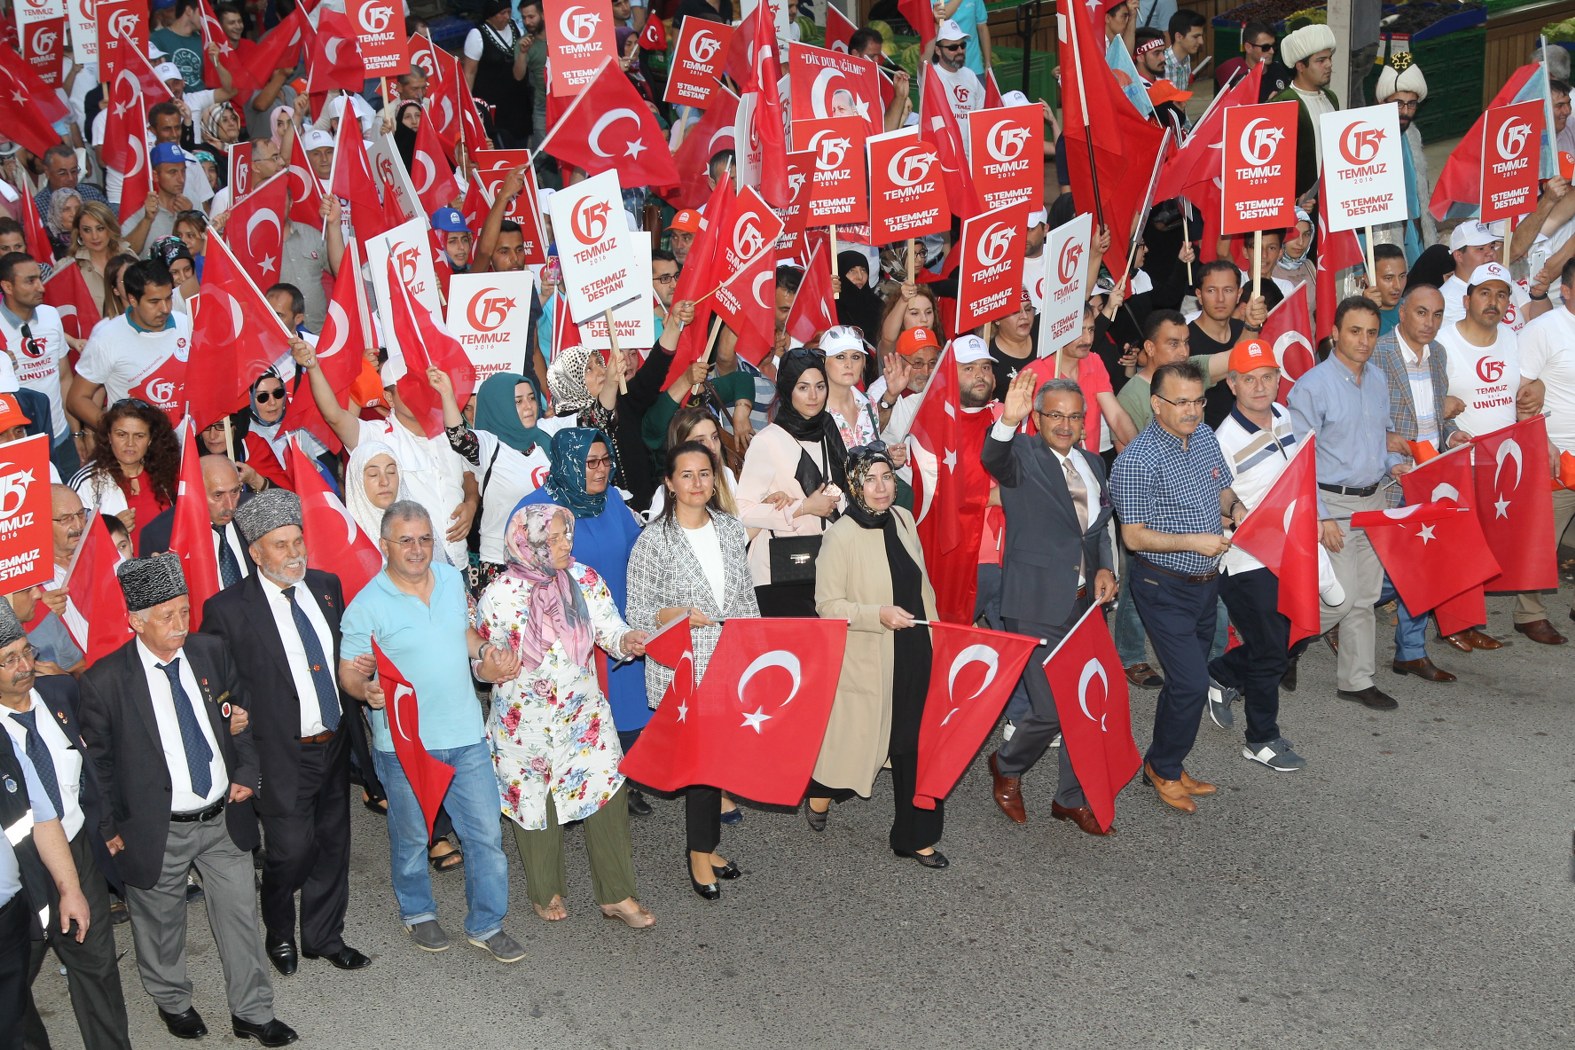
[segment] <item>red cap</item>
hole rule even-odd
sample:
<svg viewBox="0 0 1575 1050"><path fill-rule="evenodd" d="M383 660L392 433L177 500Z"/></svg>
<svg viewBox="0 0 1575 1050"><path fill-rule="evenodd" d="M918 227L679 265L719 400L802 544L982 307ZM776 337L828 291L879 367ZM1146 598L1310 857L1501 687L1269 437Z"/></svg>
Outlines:
<svg viewBox="0 0 1575 1050"><path fill-rule="evenodd" d="M1174 83L1166 79L1161 79L1153 82L1149 87L1147 92L1150 100L1156 106L1167 102L1186 103L1192 96L1192 92L1178 89Z"/></svg>
<svg viewBox="0 0 1575 1050"><path fill-rule="evenodd" d="M899 336L896 342L896 351L903 356L909 356L926 346L940 350L940 344L935 333L932 329L920 326L903 331Z"/></svg>
<svg viewBox="0 0 1575 1050"><path fill-rule="evenodd" d="M20 425L30 424L32 420L24 413L14 393L0 394L0 431L9 430Z"/></svg>
<svg viewBox="0 0 1575 1050"><path fill-rule="evenodd" d="M1231 350L1228 365L1230 371L1243 374L1265 367L1278 367L1272 347L1266 342L1260 339L1253 338L1241 341Z"/></svg>
<svg viewBox="0 0 1575 1050"><path fill-rule="evenodd" d="M701 228L701 222L700 211L693 209L683 209L676 213L671 224L666 228L670 231L675 231L693 233L698 233Z"/></svg>

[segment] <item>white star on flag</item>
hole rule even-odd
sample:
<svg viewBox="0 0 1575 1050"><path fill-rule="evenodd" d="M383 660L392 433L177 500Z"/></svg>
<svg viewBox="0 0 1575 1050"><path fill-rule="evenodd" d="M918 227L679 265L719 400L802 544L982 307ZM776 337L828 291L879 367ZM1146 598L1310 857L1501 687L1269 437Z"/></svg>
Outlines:
<svg viewBox="0 0 1575 1050"><path fill-rule="evenodd" d="M258 265L264 274L272 274L276 268L276 264L272 256L266 256L260 260Z"/></svg>
<svg viewBox="0 0 1575 1050"><path fill-rule="evenodd" d="M1430 524L1422 526L1419 531L1419 535L1424 545L1431 540L1437 538L1434 534L1436 526Z"/></svg>
<svg viewBox="0 0 1575 1050"><path fill-rule="evenodd" d="M680 703L677 709L678 713L678 720L682 722L686 721L687 711L687 707L686 703Z"/></svg>
<svg viewBox="0 0 1575 1050"><path fill-rule="evenodd" d="M642 139L632 140L626 144L626 151L625 155L632 158L638 158L639 154L647 148Z"/></svg>
<svg viewBox="0 0 1575 1050"><path fill-rule="evenodd" d="M1502 517L1507 518L1507 509L1511 502L1510 500L1501 498L1494 503L1496 513L1495 517Z"/></svg>
<svg viewBox="0 0 1575 1050"><path fill-rule="evenodd" d="M743 714L744 720L740 728L746 727L753 728L759 735L761 732L761 728L764 721L772 717L764 713L763 707L758 707L755 712Z"/></svg>
<svg viewBox="0 0 1575 1050"><path fill-rule="evenodd" d="M955 449L946 449L942 460L948 471L955 471L957 458Z"/></svg>

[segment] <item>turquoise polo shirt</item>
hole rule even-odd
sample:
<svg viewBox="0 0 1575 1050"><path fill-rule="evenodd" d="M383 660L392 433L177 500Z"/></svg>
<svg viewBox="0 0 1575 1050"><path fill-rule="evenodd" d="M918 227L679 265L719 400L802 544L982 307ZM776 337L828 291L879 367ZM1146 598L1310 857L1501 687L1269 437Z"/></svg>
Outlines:
<svg viewBox="0 0 1575 1050"><path fill-rule="evenodd" d="M467 641L469 599L461 574L449 564L433 563L434 587L428 603L397 588L384 570L372 579L349 605L342 622L341 658L349 660L370 652L372 638L416 690L420 737L427 750L453 749L480 743L485 737L481 710L471 686ZM371 709L369 713L374 747L383 752L394 752L385 711Z"/></svg>

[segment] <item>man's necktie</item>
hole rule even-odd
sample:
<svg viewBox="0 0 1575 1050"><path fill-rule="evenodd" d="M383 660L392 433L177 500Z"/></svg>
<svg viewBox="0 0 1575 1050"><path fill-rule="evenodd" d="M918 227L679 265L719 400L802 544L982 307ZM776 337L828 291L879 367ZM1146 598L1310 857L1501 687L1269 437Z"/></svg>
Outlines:
<svg viewBox="0 0 1575 1050"><path fill-rule="evenodd" d="M293 621L301 640L308 661L324 727L331 732L337 729L341 716L341 709L334 678L327 665L327 661L318 634L295 599L295 586L282 588L281 592L289 605Z"/></svg>
<svg viewBox="0 0 1575 1050"><path fill-rule="evenodd" d="M1088 492L1086 484L1070 458L1063 460L1067 487L1073 501L1081 528L1086 533L1089 521L1088 506Z"/></svg>
<svg viewBox="0 0 1575 1050"><path fill-rule="evenodd" d="M226 538L224 526L213 526L218 542L218 558L221 577L221 587L227 588L237 583L243 578L238 561Z"/></svg>
<svg viewBox="0 0 1575 1050"><path fill-rule="evenodd" d="M156 665L165 673L168 680L189 772L192 789L195 794L205 797L212 788L210 764L213 756L212 748L202 732L198 719L198 713L182 685L180 677L180 658L176 657L167 664Z"/></svg>
<svg viewBox="0 0 1575 1050"><path fill-rule="evenodd" d="M57 816L63 818L63 805L55 766L47 746L38 730L36 722L37 706L26 712L12 712L11 717L24 727L26 735L26 755L33 765Z"/></svg>

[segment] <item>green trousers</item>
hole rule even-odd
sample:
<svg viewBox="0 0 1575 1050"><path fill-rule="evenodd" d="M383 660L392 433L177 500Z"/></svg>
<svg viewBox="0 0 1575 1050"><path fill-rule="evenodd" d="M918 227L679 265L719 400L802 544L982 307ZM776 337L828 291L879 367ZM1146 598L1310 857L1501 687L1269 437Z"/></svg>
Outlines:
<svg viewBox="0 0 1575 1050"><path fill-rule="evenodd" d="M594 898L600 906L614 904L636 895L636 879L633 865L626 788L622 786L604 806L582 822L589 862ZM564 860L563 829L558 820L551 794L546 799L546 829L527 830L513 823L514 836L527 881L528 896L537 907L547 907L555 896L566 897L567 889Z"/></svg>

